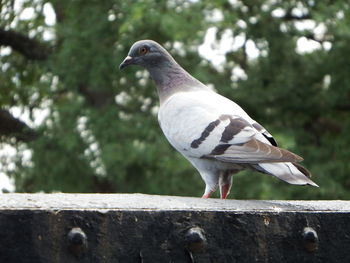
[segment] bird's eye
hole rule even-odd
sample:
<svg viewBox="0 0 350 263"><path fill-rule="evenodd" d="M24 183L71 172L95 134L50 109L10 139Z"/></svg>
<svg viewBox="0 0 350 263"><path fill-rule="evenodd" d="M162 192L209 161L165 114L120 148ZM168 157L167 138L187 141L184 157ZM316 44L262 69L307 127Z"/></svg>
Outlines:
<svg viewBox="0 0 350 263"><path fill-rule="evenodd" d="M141 55L145 55L148 51L147 47L141 47L139 50L139 54Z"/></svg>

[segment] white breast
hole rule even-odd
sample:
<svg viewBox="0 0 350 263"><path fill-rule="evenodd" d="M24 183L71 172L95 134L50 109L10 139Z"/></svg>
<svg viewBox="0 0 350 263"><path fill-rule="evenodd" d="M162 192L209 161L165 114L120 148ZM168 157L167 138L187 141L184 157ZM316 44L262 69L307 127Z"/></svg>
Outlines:
<svg viewBox="0 0 350 263"><path fill-rule="evenodd" d="M190 92L180 92L173 95L161 105L158 115L160 125L166 137L175 148L186 156L190 155L195 157L199 157L204 153L210 152L220 141L221 136L224 129L227 124L228 120L222 121L206 139L204 143L197 150L190 147L191 142L199 138L201 134L210 123L216 120L222 115L228 115L242 117L250 123L254 122L240 106L226 98L214 92L208 91L192 91Z"/></svg>

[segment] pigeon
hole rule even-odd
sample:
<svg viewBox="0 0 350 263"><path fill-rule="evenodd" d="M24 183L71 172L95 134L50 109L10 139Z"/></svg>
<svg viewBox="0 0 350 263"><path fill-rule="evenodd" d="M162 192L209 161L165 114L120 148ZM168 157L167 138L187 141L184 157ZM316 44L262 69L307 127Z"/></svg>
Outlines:
<svg viewBox="0 0 350 263"><path fill-rule="evenodd" d="M285 149L279 148L274 138L264 127L254 120L236 103L214 91L195 78L179 65L169 53L159 44L152 40L139 40L132 45L127 56L119 66L120 70L130 65L139 65L148 71L156 86L160 103L158 118L160 126L169 143L189 161L198 171L205 183L205 190L202 198L209 198L219 187L221 199L226 199L231 189L233 175L243 170L251 170L274 176L290 184L319 186L310 179L311 175L309 171L298 163L303 160L303 158Z"/></svg>

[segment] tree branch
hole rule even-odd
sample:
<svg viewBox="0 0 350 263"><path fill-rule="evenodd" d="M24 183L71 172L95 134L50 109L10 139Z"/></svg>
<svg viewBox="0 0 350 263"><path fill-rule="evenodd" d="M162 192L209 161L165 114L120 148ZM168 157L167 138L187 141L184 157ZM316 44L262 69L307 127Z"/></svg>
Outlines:
<svg viewBox="0 0 350 263"><path fill-rule="evenodd" d="M291 20L305 20L313 18L310 16L312 15L307 14L299 16L294 15L290 12L287 12L284 16L280 17L284 20L290 21Z"/></svg>
<svg viewBox="0 0 350 263"><path fill-rule="evenodd" d="M30 128L27 124L16 118L11 115L7 110L1 109L0 110L0 138L4 136L7 137L13 137L20 141L28 142L36 138L38 136L37 135L34 130Z"/></svg>
<svg viewBox="0 0 350 263"><path fill-rule="evenodd" d="M21 33L16 32L12 30L5 30L4 28L0 28L0 46L9 46L29 59L36 60L45 60L51 54L51 49L46 45Z"/></svg>
<svg viewBox="0 0 350 263"><path fill-rule="evenodd" d="M317 42L321 44L327 41L328 42L333 42L333 40L331 36L324 35L322 38L317 38L315 34L311 33L304 35L306 38Z"/></svg>

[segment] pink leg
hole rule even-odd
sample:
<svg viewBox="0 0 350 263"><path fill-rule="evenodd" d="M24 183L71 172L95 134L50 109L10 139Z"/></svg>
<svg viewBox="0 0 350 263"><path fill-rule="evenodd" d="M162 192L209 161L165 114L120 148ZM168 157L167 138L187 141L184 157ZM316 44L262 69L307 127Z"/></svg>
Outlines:
<svg viewBox="0 0 350 263"><path fill-rule="evenodd" d="M228 194L229 194L230 189L231 185L230 183L228 184L227 184L220 186L221 199L226 199Z"/></svg>
<svg viewBox="0 0 350 263"><path fill-rule="evenodd" d="M230 191L232 183L232 171L225 171L220 177L219 186L220 184L220 189L221 199L226 199Z"/></svg>
<svg viewBox="0 0 350 263"><path fill-rule="evenodd" d="M205 199L210 198L210 197L213 192L211 191L207 194L205 194L201 197Z"/></svg>

